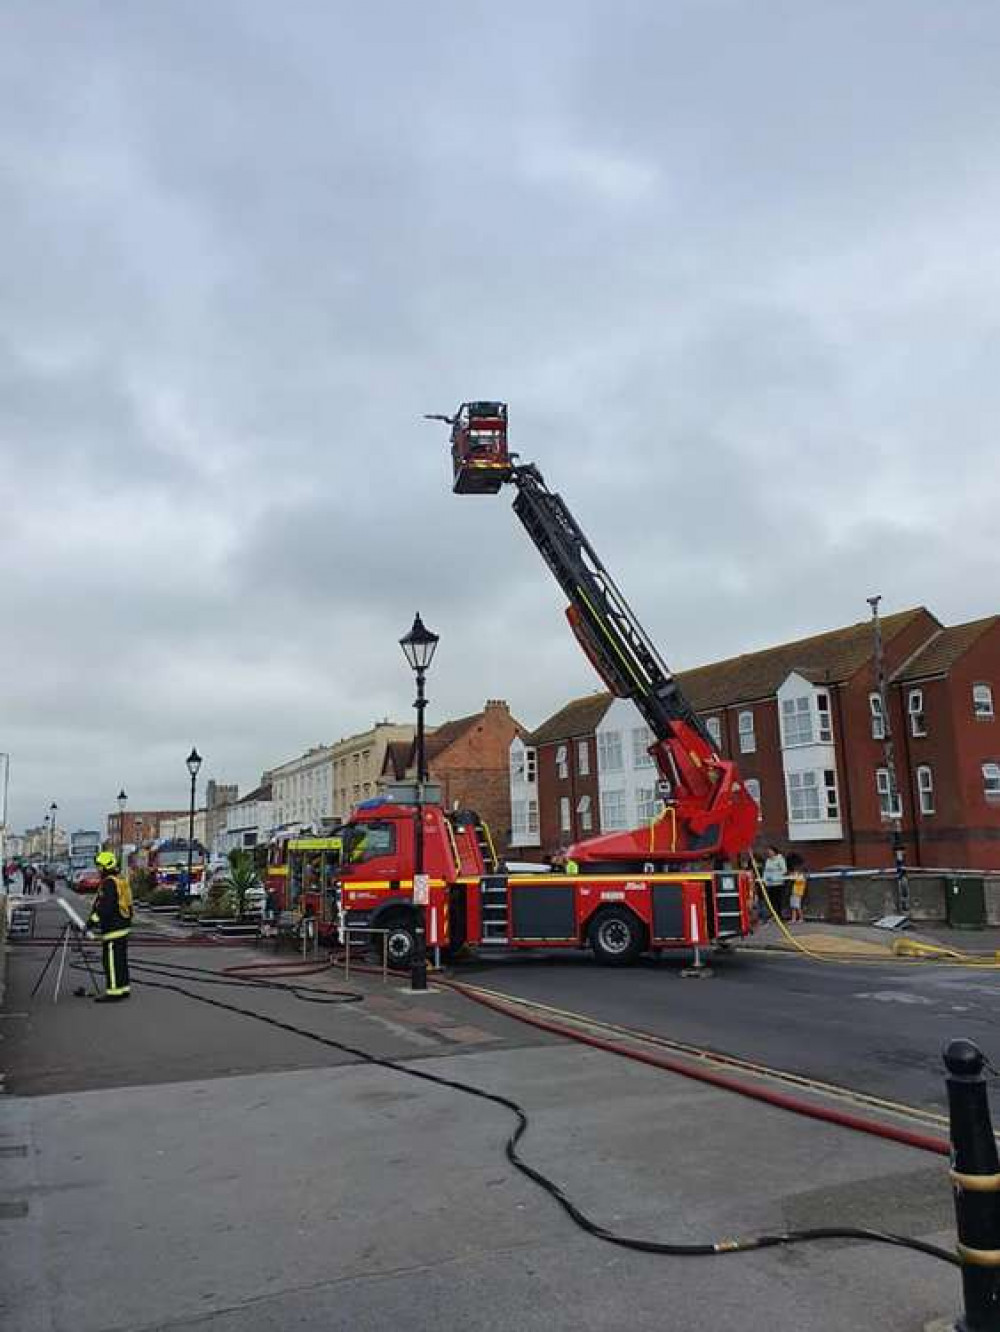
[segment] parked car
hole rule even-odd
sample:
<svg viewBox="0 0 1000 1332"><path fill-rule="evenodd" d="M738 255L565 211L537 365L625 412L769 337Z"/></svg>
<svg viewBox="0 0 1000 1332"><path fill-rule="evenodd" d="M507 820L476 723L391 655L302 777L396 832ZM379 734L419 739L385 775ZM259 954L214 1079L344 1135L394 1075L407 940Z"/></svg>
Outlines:
<svg viewBox="0 0 1000 1332"><path fill-rule="evenodd" d="M100 884L100 875L95 866L76 870L72 878L72 886L75 891L82 894L96 892Z"/></svg>

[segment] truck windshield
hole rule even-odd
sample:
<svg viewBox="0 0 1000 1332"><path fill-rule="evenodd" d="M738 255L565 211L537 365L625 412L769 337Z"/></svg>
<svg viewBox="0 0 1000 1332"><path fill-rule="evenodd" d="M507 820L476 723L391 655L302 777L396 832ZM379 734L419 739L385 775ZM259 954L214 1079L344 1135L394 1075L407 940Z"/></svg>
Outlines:
<svg viewBox="0 0 1000 1332"><path fill-rule="evenodd" d="M344 863L349 865L365 862L379 857L394 854L396 847L395 825L390 823L369 822L355 825L344 830Z"/></svg>

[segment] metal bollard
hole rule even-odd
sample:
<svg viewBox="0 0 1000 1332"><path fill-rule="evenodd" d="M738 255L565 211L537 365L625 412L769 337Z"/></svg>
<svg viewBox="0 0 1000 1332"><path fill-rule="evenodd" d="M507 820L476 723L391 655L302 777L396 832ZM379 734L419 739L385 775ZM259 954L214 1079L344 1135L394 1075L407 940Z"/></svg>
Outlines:
<svg viewBox="0 0 1000 1332"><path fill-rule="evenodd" d="M985 1056L971 1040L961 1039L950 1041L942 1054L947 1070L952 1165L950 1173L954 1191L958 1236L957 1252L962 1265L964 1314L955 1325L956 1332L1000 1332L1000 1161L992 1125L984 1070Z"/></svg>

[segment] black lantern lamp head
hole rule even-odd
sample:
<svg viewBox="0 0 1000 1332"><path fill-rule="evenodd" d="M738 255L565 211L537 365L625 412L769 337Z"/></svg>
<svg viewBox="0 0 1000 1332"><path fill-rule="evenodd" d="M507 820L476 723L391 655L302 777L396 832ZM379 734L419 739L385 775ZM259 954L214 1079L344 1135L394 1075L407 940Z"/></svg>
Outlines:
<svg viewBox="0 0 1000 1332"><path fill-rule="evenodd" d="M186 760L186 765L193 780L196 777L203 761L196 748L192 746L192 750Z"/></svg>
<svg viewBox="0 0 1000 1332"><path fill-rule="evenodd" d="M400 645L412 670L417 673L422 673L429 668L439 641L439 636L428 630L417 612L411 629L407 635L400 639Z"/></svg>
<svg viewBox="0 0 1000 1332"><path fill-rule="evenodd" d="M124 810L125 805L127 802L127 794L122 787L118 793L117 800L120 810Z"/></svg>

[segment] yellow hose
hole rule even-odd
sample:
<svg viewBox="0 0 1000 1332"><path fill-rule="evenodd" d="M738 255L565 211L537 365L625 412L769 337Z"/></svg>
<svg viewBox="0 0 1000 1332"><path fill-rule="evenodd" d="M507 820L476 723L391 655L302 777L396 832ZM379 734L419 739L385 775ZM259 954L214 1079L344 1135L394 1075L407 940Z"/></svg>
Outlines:
<svg viewBox="0 0 1000 1332"><path fill-rule="evenodd" d="M994 952L992 957L973 954L941 945L928 944L917 940L902 937L893 939L891 947L891 960L903 960L917 962L935 962L941 965L959 966L990 970L1000 968L1000 953ZM844 953L836 955L822 954L811 949L789 931L772 904L755 856L751 853L750 858L757 888L780 932L793 948L813 960L824 963L855 965L859 962L879 964L882 960L869 955Z"/></svg>

